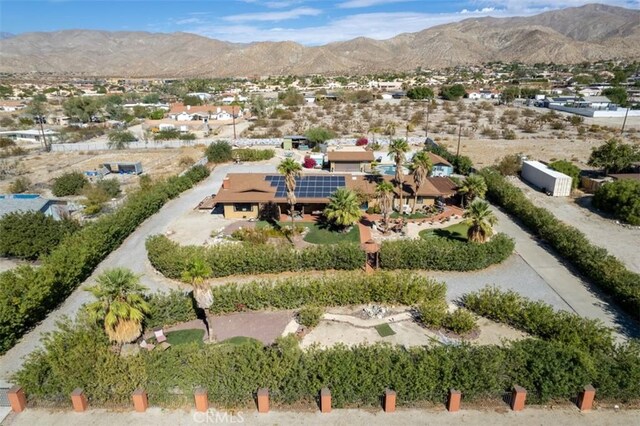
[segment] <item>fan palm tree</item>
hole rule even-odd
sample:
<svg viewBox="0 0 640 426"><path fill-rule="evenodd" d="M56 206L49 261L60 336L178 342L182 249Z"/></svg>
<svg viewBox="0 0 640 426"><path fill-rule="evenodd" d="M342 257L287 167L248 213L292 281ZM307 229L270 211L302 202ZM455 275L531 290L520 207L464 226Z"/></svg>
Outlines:
<svg viewBox="0 0 640 426"><path fill-rule="evenodd" d="M467 236L470 241L484 243L494 233L492 228L497 222L497 218L489 208L489 205L485 200L477 199L470 204L463 217L467 218L465 223L469 225Z"/></svg>
<svg viewBox="0 0 640 426"><path fill-rule="evenodd" d="M296 184L296 178L301 177L302 168L300 164L290 158L287 158L280 163L277 168L278 172L285 176L285 183L287 190L287 201L290 205L290 209L289 213L291 218L292 225L293 227L294 219L293 215L296 202L295 192Z"/></svg>
<svg viewBox="0 0 640 426"><path fill-rule="evenodd" d="M487 191L487 186L485 181L483 177L479 175L475 174L470 174L464 181L458 191L462 194L462 206L464 209L465 201L472 202L476 197L483 198Z"/></svg>
<svg viewBox="0 0 640 426"><path fill-rule="evenodd" d="M404 176L403 165L406 160L406 154L409 150L409 144L403 139L393 139L389 145L388 154L393 160L396 166L395 177L395 181L398 188L400 204L399 209L400 213L402 213L403 203L403 194Z"/></svg>
<svg viewBox="0 0 640 426"><path fill-rule="evenodd" d="M377 203L383 216L383 221L386 231L388 227L389 217L393 209L393 200L394 196L393 191L393 187L391 183L383 180L376 187L376 197Z"/></svg>
<svg viewBox="0 0 640 426"><path fill-rule="evenodd" d="M412 213L415 213L419 189L424 183L431 172L433 165L427 152L421 151L414 155L410 167L415 185L414 198Z"/></svg>
<svg viewBox="0 0 640 426"><path fill-rule="evenodd" d="M202 258L193 258L187 265L186 269L182 272L181 277L182 281L186 282L192 285L194 298L198 306L199 307L207 312L213 301L213 297L210 286L205 283L205 278L212 276L212 269Z"/></svg>
<svg viewBox="0 0 640 426"><path fill-rule="evenodd" d="M362 212L360 208L360 201L356 193L346 188L338 188L331 196L328 204L324 210L324 215L326 218L344 231L358 221L362 215Z"/></svg>
<svg viewBox="0 0 640 426"><path fill-rule="evenodd" d="M97 284L85 289L94 295L97 300L86 307L90 318L99 323L103 323L105 331L110 340L120 345L134 340L142 333L142 324L145 314L149 312L149 304L144 300L143 292L147 289L139 283L139 277L129 270L124 268L113 268L105 271L96 278Z"/></svg>

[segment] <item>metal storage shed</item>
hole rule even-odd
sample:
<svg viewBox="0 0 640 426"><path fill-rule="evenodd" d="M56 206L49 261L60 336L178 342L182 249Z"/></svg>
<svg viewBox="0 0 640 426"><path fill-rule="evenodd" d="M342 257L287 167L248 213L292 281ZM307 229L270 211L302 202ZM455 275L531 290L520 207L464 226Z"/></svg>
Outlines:
<svg viewBox="0 0 640 426"><path fill-rule="evenodd" d="M539 188L543 191L553 196L569 196L571 192L572 181L571 177L550 168L541 162L535 161L524 161L522 167L522 178L526 181Z"/></svg>

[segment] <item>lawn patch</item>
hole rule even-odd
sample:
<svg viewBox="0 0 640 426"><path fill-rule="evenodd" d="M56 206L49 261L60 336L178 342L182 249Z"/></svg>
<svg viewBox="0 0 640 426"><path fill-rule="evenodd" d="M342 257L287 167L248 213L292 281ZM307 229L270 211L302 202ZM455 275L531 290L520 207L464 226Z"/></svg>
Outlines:
<svg viewBox="0 0 640 426"><path fill-rule="evenodd" d="M380 324L376 326L375 327L376 330L381 337L387 337L396 334L394 330L391 328L389 324L385 323L384 324Z"/></svg>
<svg viewBox="0 0 640 426"><path fill-rule="evenodd" d="M186 330L182 330L170 332L166 333L167 342L173 345L179 345L188 343L195 342L201 345L203 344L204 330L200 329L188 329Z"/></svg>
<svg viewBox="0 0 640 426"><path fill-rule="evenodd" d="M294 222L294 226L308 229L308 231L304 238L304 241L314 244L324 245L327 244L337 244L345 242L354 243L360 243L359 229L356 223L348 232L342 232L334 230L322 223L308 222ZM262 228L273 225L265 221L261 221L256 224L256 228ZM285 227L290 227L292 223L287 221L285 222L277 222L276 226Z"/></svg>
<svg viewBox="0 0 640 426"><path fill-rule="evenodd" d="M455 224L446 228L434 229L426 229L419 232L420 237L426 239L434 237L438 237L461 241L467 241L467 233L469 226L464 222L460 222L462 223Z"/></svg>

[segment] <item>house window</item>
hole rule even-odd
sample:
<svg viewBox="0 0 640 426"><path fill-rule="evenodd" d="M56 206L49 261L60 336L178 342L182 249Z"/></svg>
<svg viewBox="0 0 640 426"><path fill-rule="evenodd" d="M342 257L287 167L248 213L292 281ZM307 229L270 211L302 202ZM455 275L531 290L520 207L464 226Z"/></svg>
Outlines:
<svg viewBox="0 0 640 426"><path fill-rule="evenodd" d="M419 196L418 198L417 196L417 204L423 204L424 202L424 197Z"/></svg>
<svg viewBox="0 0 640 426"><path fill-rule="evenodd" d="M252 204L248 203L235 203L234 206L234 211L237 212L251 212L252 210Z"/></svg>

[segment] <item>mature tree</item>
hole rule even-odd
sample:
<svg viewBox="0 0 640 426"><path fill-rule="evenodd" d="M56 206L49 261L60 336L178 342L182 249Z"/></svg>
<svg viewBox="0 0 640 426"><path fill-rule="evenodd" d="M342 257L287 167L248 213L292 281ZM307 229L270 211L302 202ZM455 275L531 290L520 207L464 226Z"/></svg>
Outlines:
<svg viewBox="0 0 640 426"><path fill-rule="evenodd" d="M589 159L588 164L595 167L599 167L604 170L604 174L620 172L628 168L633 162L640 161L640 149L636 146L623 143L619 139L612 138L602 145L593 149Z"/></svg>
<svg viewBox="0 0 640 426"><path fill-rule="evenodd" d="M300 93L293 87L289 87L285 92L280 92L278 95L278 99L283 105L288 106L295 106L304 104L304 94Z"/></svg>
<svg viewBox="0 0 640 426"><path fill-rule="evenodd" d="M389 218L391 213L393 209L393 201L394 195L393 190L393 186L390 182L382 180L376 187L376 199L381 213L383 217L383 221L385 228L385 232L388 228Z"/></svg>
<svg viewBox="0 0 640 426"><path fill-rule="evenodd" d="M593 202L594 206L604 211L615 214L615 216L624 221L633 225L640 225L640 181L629 179L624 179L604 184L598 188L594 195Z"/></svg>
<svg viewBox="0 0 640 426"><path fill-rule="evenodd" d="M574 189L578 187L580 176L580 168L575 165L569 161L565 160L559 160L549 164L549 168L569 176L572 178L572 188Z"/></svg>
<svg viewBox="0 0 640 426"><path fill-rule="evenodd" d="M84 187L89 182L82 172L75 171L71 172L68 172L60 176L53 181L52 192L54 196L59 197L74 195L79 195Z"/></svg>
<svg viewBox="0 0 640 426"><path fill-rule="evenodd" d="M487 191L487 187L486 183L484 179L481 175L473 174L465 178L462 184L458 191L460 193L463 195L462 199L462 203L463 209L465 204L465 199L467 202L471 202L478 197L483 198Z"/></svg>
<svg viewBox="0 0 640 426"><path fill-rule="evenodd" d="M267 107L268 109L267 103L265 99L262 95L252 95L250 101L250 108L251 114L259 119L265 118L267 114Z"/></svg>
<svg viewBox="0 0 640 426"><path fill-rule="evenodd" d="M335 133L329 129L322 127L316 127L310 128L305 132L305 137L313 144L318 144L326 142L326 141L335 137Z"/></svg>
<svg viewBox="0 0 640 426"><path fill-rule="evenodd" d="M473 163L470 157L457 155L453 157L450 161L454 167L455 171L458 173L466 175L470 173L473 167Z"/></svg>
<svg viewBox="0 0 640 426"><path fill-rule="evenodd" d="M395 139L391 141L388 150L388 154L393 160L396 166L395 179L399 194L399 212L403 214L404 175L403 165L406 161L406 154L409 150L409 146L405 139Z"/></svg>
<svg viewBox="0 0 640 426"><path fill-rule="evenodd" d="M520 88L517 86L507 86L502 92L501 97L501 101L505 103L511 103L517 98L520 96Z"/></svg>
<svg viewBox="0 0 640 426"><path fill-rule="evenodd" d="M346 188L339 188L332 194L326 207L323 213L328 220L338 227L344 230L356 223L362 215L362 212L360 208L360 201L356 193Z"/></svg>
<svg viewBox="0 0 640 426"><path fill-rule="evenodd" d="M628 96L627 90L623 87L611 87L603 90L601 95L608 97L612 102L621 106L627 106Z"/></svg>
<svg viewBox="0 0 640 426"><path fill-rule="evenodd" d="M296 202L295 190L296 186L296 178L300 177L302 172L302 166L291 158L287 158L278 165L277 169L284 177L287 190L287 200L290 207L289 214L293 226L294 220L294 210Z"/></svg>
<svg viewBox="0 0 640 426"><path fill-rule="evenodd" d="M205 153L209 162L216 163L221 163L231 161L233 157L231 145L227 141L219 140L211 143L206 149Z"/></svg>
<svg viewBox="0 0 640 426"><path fill-rule="evenodd" d="M108 138L108 148L113 149L119 150L126 149L129 143L137 141L137 138L130 131L124 130L114 130L109 133Z"/></svg>
<svg viewBox="0 0 640 426"><path fill-rule="evenodd" d="M148 104L156 104L160 102L160 95L157 93L149 93L145 95L144 95L142 99L142 102Z"/></svg>
<svg viewBox="0 0 640 426"><path fill-rule="evenodd" d="M430 87L422 86L416 86L409 89L406 94L408 98L414 100L433 99L435 95L433 91Z"/></svg>
<svg viewBox="0 0 640 426"><path fill-rule="evenodd" d="M421 151L415 154L410 164L410 168L413 178L415 187L412 213L415 213L417 202L418 193L421 187L427 179L430 174L433 167L430 157L427 152Z"/></svg>
<svg viewBox="0 0 640 426"><path fill-rule="evenodd" d="M47 254L59 244L62 239L78 230L80 226L76 221L65 218L58 220L41 212L13 212L0 217L0 256L16 257L24 259L35 260L41 256Z"/></svg>
<svg viewBox="0 0 640 426"><path fill-rule="evenodd" d="M96 279L97 284L85 289L94 295L97 300L87 306L87 311L92 319L98 323L102 323L109 339L119 345L130 342L139 337L142 331L142 323L149 310L149 304L145 301L143 292L147 289L139 283L139 278L132 271L122 268L115 268L104 271Z"/></svg>
<svg viewBox="0 0 640 426"><path fill-rule="evenodd" d="M198 106L203 104L203 102L201 98L197 96L192 95L188 95L188 96L183 97L183 105L188 106Z"/></svg>
<svg viewBox="0 0 640 426"><path fill-rule="evenodd" d="M85 123L92 121L92 118L96 116L100 110L100 105L94 98L88 97L77 96L70 98L64 102L63 107L65 114L71 118L79 121Z"/></svg>
<svg viewBox="0 0 640 426"><path fill-rule="evenodd" d="M517 174L521 169L521 165L520 158L515 154L508 154L499 161L495 167L503 176L512 176Z"/></svg>
<svg viewBox="0 0 640 426"><path fill-rule="evenodd" d="M455 84L450 86L442 86L440 91L440 95L443 99L452 101L456 101L464 96L466 92L465 87L461 84Z"/></svg>
<svg viewBox="0 0 640 426"><path fill-rule="evenodd" d="M470 241L482 243L486 241L494 233L492 228L497 222L497 218L490 209L488 203L483 200L477 199L470 204L468 208L464 213L464 217L467 219L466 222L469 227L467 235Z"/></svg>

